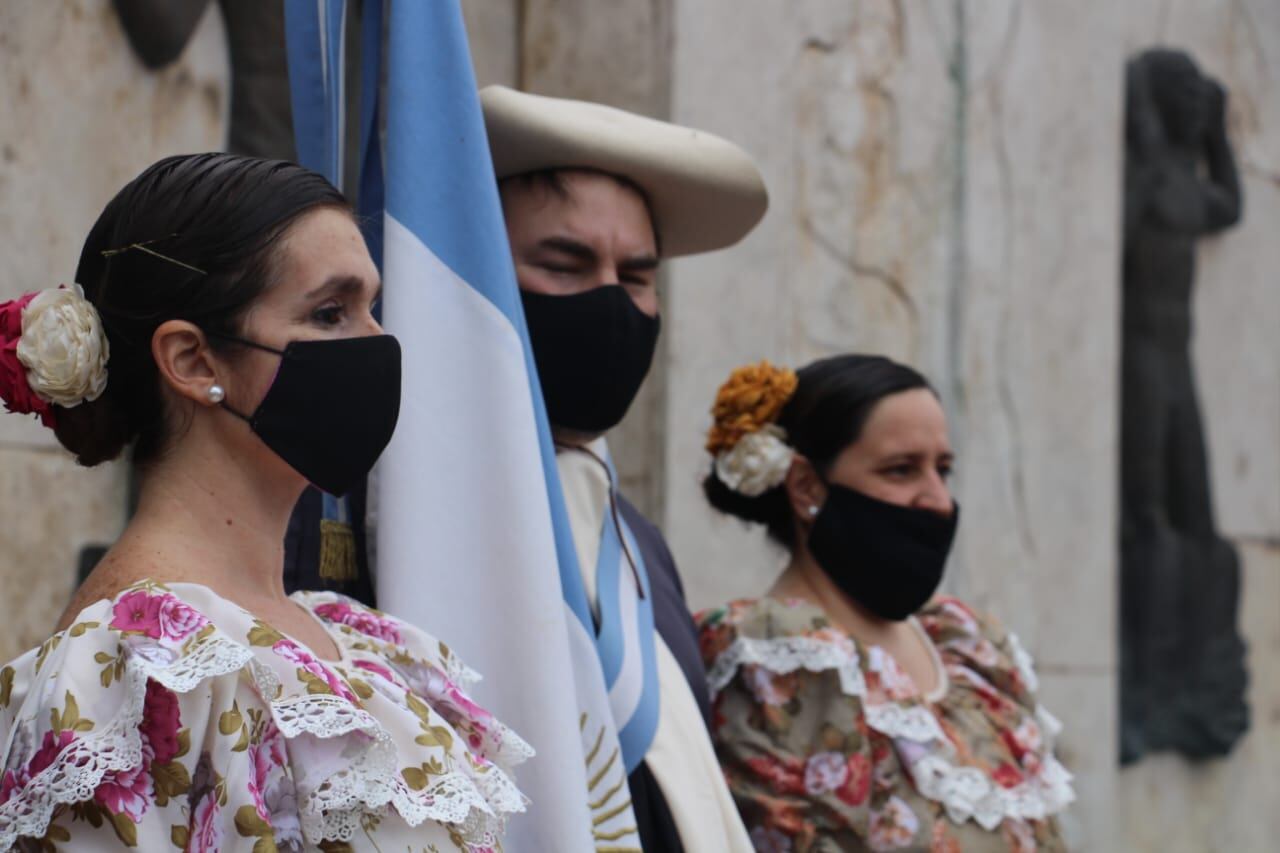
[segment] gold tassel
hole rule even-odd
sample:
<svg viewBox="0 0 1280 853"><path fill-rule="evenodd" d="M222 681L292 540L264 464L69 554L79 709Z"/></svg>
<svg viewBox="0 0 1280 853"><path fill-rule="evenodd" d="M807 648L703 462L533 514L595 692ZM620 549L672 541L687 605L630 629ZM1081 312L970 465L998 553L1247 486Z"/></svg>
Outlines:
<svg viewBox="0 0 1280 853"><path fill-rule="evenodd" d="M337 582L347 582L357 580L358 571L354 533L349 524L329 519L321 519L321 531L319 573L323 580Z"/></svg>

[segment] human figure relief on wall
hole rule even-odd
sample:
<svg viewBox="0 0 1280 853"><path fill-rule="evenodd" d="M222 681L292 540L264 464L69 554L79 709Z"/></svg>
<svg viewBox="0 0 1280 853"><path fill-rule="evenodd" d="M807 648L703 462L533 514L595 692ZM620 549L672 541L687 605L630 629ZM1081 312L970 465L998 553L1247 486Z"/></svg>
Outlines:
<svg viewBox="0 0 1280 853"><path fill-rule="evenodd" d="M1196 241L1239 222L1242 205L1240 184L1226 129L1226 92L1219 83L1202 73L1186 52L1152 48L1128 62L1124 224L1121 485L1121 761L1127 764L1152 751L1173 750L1195 759L1227 754L1247 729L1245 648L1237 627L1240 569L1236 550L1216 532L1206 450L1190 351Z"/></svg>

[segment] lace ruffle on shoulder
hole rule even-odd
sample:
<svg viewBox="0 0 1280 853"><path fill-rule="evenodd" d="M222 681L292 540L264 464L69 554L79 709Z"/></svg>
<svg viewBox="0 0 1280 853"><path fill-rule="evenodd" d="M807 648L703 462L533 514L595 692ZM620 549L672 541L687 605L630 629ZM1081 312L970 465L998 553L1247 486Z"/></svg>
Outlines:
<svg viewBox="0 0 1280 853"><path fill-rule="evenodd" d="M1007 818L1038 820L1062 811L1074 798L1070 774L1053 755L1053 740L1061 726L1042 707L1023 704L1037 683L1029 656L1013 638L1007 640L1008 656L979 644L988 643L971 611L951 599L945 604L970 621L948 618L946 642L937 642L939 623L922 613L921 620L937 647L952 685L938 702L927 702L880 648L861 649L848 635L830 625L820 610L804 603L763 600L738 602L698 615L713 696L726 689L742 673L745 687L761 704L785 704L792 694L775 685L774 678L804 670L814 673L830 671L837 676L841 690L865 720L868 729L894 743L911 782L921 795L943 806L950 818L960 823L970 819L990 831ZM943 725L952 705L965 704L969 690L995 691L992 680L1015 684L1020 695L1002 698L1001 715L986 717L986 731L972 734L988 738L1007 729L1022 758L1020 767L1000 763L975 766L964 761L952 737L965 737L964 725ZM1004 663L1010 677L1001 680L969 669L974 654L999 669ZM970 709L955 720L971 721L975 714Z"/></svg>
<svg viewBox="0 0 1280 853"><path fill-rule="evenodd" d="M294 641L202 586L141 584L85 610L73 626L0 670L0 721L10 734L0 798L0 849L23 837L71 841L104 825L126 845L173 844L190 849L217 849L223 837L270 838L280 851L353 838L357 833L439 824L442 838L456 837L477 850L499 843L507 816L527 806L506 769L532 754L526 743L469 699L459 684L470 672L421 632L345 601L339 603L395 634L369 644L352 637L324 616L323 602L302 602L327 623L342 653L339 661L323 661Z"/></svg>
<svg viewBox="0 0 1280 853"><path fill-rule="evenodd" d="M838 675L842 689L847 695L863 697L866 691L854 643L846 637L797 636L770 638L738 637L710 663L708 671L708 684L713 697L729 684L744 665L760 666L774 673L787 674L803 669L815 672L834 670Z"/></svg>

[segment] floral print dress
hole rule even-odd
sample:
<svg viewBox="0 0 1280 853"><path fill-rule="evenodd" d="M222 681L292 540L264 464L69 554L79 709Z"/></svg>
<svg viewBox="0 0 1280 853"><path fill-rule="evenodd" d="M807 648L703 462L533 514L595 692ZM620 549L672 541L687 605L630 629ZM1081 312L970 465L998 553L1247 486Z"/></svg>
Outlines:
<svg viewBox="0 0 1280 853"><path fill-rule="evenodd" d="M882 648L862 646L829 622L822 610L806 602L765 599L735 602L699 615L702 647L713 695L713 735L724 772L758 851L790 851L1054 851L1064 849L1055 815L1074 799L1070 775L1053 755L1052 740L1061 727L1035 700L1036 679L1028 657L1013 635L1000 631L957 599L939 599L919 613L915 623L936 653L944 682L926 696Z"/></svg>
<svg viewBox="0 0 1280 853"><path fill-rule="evenodd" d="M0 669L0 730L3 734L3 776L0 785L0 848L33 851L114 849L213 851L481 851L497 849L507 816L527 805L506 769L533 754L522 740L467 697L465 687L474 676L443 644L401 622L333 593L298 593L293 598L325 626L340 651L339 661L320 660L303 646L201 585L141 583L86 608L69 628Z"/></svg>

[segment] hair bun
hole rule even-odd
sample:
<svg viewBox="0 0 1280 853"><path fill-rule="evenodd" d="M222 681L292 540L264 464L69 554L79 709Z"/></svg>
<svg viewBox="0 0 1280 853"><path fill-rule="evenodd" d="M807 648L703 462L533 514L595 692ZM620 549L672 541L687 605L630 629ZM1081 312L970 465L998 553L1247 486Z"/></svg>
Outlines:
<svg viewBox="0 0 1280 853"><path fill-rule="evenodd" d="M98 399L83 403L71 409L58 409L54 433L63 447L76 456L77 463L88 468L118 458L138 434L118 396L114 385L108 384L107 389Z"/></svg>

